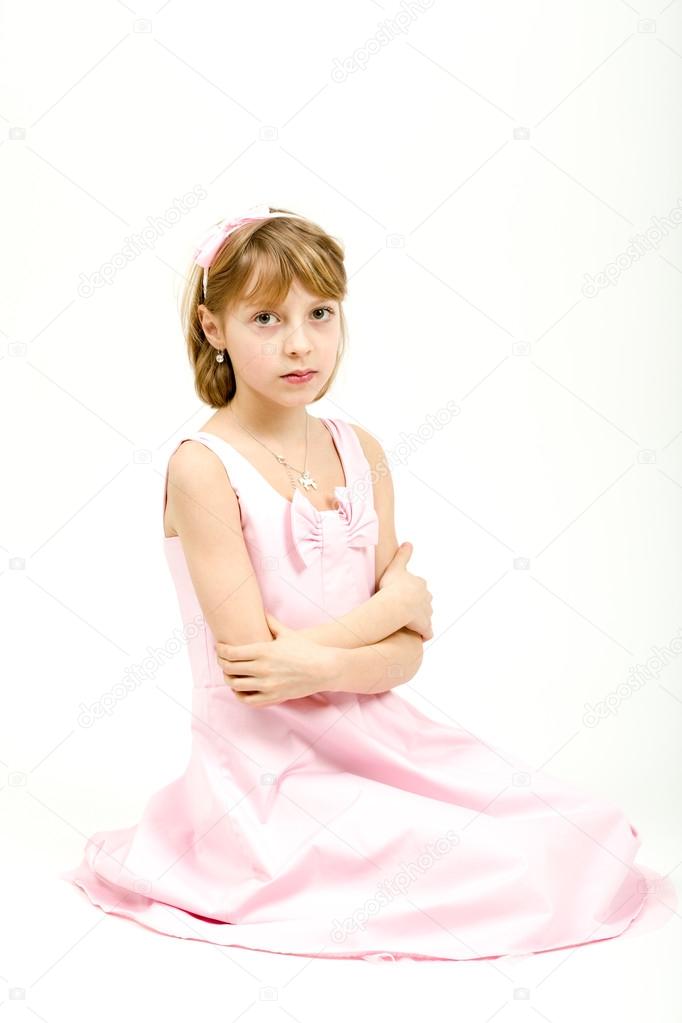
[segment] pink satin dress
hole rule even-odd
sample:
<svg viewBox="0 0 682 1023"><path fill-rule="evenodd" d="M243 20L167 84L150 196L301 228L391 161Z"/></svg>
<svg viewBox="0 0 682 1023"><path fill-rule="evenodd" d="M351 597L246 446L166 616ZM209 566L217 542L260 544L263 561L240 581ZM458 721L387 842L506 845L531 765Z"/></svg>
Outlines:
<svg viewBox="0 0 682 1023"><path fill-rule="evenodd" d="M213 651L214 637L203 618L178 537L163 540L185 630L192 673L192 753L184 773L151 796L137 825L92 834L80 865L58 875L82 888L94 905L164 934L238 947L314 957L464 960L526 954L598 941L621 934L641 912L648 894L644 876L633 862L642 841L617 805L575 788L459 728L428 718L396 689L377 694L323 693L258 709L241 704L225 682ZM336 488L338 507L320 513L298 488L289 502L230 444L207 431L187 435L209 446L224 465L239 502L244 537L267 610L293 629L330 621L370 598L375 591L375 546L379 538L370 470L355 430L342 418L321 419L331 434L344 467L345 485ZM428 654L417 678L428 687Z"/></svg>

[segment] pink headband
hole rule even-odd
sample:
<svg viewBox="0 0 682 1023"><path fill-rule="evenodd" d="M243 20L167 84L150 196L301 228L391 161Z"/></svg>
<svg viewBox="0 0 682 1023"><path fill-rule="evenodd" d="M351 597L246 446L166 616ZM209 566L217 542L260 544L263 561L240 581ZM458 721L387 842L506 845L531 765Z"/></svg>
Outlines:
<svg viewBox="0 0 682 1023"><path fill-rule="evenodd" d="M211 228L199 244L195 252L195 263L203 268L203 297L205 301L208 275L208 270L227 237L240 226L249 222L285 216L297 217L298 215L289 213L271 212L269 206L263 204L259 204L251 207L242 214L230 219L226 219Z"/></svg>

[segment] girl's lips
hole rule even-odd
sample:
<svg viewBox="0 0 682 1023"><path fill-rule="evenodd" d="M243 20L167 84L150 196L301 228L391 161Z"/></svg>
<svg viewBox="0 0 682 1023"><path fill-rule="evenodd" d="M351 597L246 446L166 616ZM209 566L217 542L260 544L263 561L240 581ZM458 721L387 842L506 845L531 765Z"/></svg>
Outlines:
<svg viewBox="0 0 682 1023"><path fill-rule="evenodd" d="M304 374L292 374L284 375L280 378L292 383L302 383L307 382L313 378L316 373L317 372L312 370Z"/></svg>

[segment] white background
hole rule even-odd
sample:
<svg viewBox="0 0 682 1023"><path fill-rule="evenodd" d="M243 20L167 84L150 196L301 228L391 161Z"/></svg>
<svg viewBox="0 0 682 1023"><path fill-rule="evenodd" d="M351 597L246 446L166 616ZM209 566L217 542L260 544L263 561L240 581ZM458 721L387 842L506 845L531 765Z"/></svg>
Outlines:
<svg viewBox="0 0 682 1023"><path fill-rule="evenodd" d="M367 964L312 961L172 940L102 913L54 874L79 860L88 834L134 823L152 792L182 772L189 753L189 664L184 649L161 665L152 655L179 634L180 616L162 548L161 495L167 457L179 439L211 413L195 397L178 318L179 293L194 244L215 220L260 200L308 215L341 241L348 257L350 346L337 384L310 412L346 418L375 433L392 461L398 538L414 542L411 569L426 577L434 597L434 635L418 675L399 692L423 711L618 802L643 836L640 861L679 881L682 871L679 750L681 721L682 303L682 3L619 0L402 4L372 2L214 5L183 0L138 7L112 2L2 5L0 136L3 301L0 316L0 404L4 414L1 590L4 609L0 808L6 824L3 892L13 920L5 931L0 1003L23 1017L119 1019L131 1006L173 1019L345 1019L361 1005L404 1020L445 1009L474 1020L639 1018L674 1019L673 955L680 942L680 914L649 934L509 964ZM91 728L79 723L79 707L97 702L147 657L148 678ZM125 264L118 256L146 231L146 246ZM426 428L450 402L458 411L438 430ZM584 284L610 268L610 284L588 291ZM586 707L609 707L606 717L586 718ZM258 996L268 984L279 991L274 1004Z"/></svg>

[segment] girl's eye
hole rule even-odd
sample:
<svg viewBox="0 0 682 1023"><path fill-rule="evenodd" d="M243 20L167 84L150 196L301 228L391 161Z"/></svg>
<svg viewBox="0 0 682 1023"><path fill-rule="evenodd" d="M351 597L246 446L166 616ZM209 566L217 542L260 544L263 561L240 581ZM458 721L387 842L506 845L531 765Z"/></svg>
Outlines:
<svg viewBox="0 0 682 1023"><path fill-rule="evenodd" d="M326 311L330 314L328 319L330 319L335 315L335 311L332 307L328 306L324 306L319 308L313 311L316 312L322 312ZM318 320L318 322L329 322L324 320Z"/></svg>
<svg viewBox="0 0 682 1023"><path fill-rule="evenodd" d="M329 306L323 306L315 309L314 313L327 311L330 314L327 320L316 317L316 322L328 322L335 314L335 310ZM269 326L269 323L264 323L258 319L261 317L275 316L276 314L264 311L262 311L255 315L253 319L261 326Z"/></svg>
<svg viewBox="0 0 682 1023"><path fill-rule="evenodd" d="M264 316L273 316L274 314L266 312L259 312L253 319L260 325L267 326L271 324L264 324L259 321L259 317Z"/></svg>

